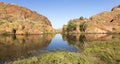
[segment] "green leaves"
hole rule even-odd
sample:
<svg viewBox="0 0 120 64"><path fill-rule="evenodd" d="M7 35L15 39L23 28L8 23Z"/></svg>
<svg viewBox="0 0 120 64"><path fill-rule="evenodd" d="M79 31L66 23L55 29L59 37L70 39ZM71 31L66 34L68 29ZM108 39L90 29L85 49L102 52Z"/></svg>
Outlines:
<svg viewBox="0 0 120 64"><path fill-rule="evenodd" d="M79 27L80 27L80 31L82 32L86 32L85 31L87 27L87 23L85 21L81 22L81 23Z"/></svg>
<svg viewBox="0 0 120 64"><path fill-rule="evenodd" d="M77 25L76 24L74 21L75 20L70 20L67 26L67 31L70 31L75 30Z"/></svg>

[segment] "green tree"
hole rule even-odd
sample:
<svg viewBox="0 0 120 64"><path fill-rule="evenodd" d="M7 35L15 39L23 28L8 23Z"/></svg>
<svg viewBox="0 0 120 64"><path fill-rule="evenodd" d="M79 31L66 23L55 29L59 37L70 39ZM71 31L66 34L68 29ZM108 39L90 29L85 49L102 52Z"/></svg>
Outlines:
<svg viewBox="0 0 120 64"><path fill-rule="evenodd" d="M76 24L74 21L75 20L70 20L67 26L67 31L70 31L75 30L77 25Z"/></svg>
<svg viewBox="0 0 120 64"><path fill-rule="evenodd" d="M67 32L67 25L63 25L62 32L63 33Z"/></svg>
<svg viewBox="0 0 120 64"><path fill-rule="evenodd" d="M85 32L85 31L87 27L87 22L83 21L84 22L81 22L80 26L80 30L81 32Z"/></svg>
<svg viewBox="0 0 120 64"><path fill-rule="evenodd" d="M82 16L78 19L83 20L85 18Z"/></svg>

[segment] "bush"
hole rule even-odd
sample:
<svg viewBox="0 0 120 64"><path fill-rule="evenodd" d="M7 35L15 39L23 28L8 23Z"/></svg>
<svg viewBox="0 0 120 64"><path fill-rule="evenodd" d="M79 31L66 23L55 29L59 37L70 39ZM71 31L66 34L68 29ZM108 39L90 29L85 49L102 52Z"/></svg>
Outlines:
<svg viewBox="0 0 120 64"><path fill-rule="evenodd" d="M81 32L85 32L85 31L87 27L87 23L84 21L82 22L81 22L80 26L80 30Z"/></svg>
<svg viewBox="0 0 120 64"><path fill-rule="evenodd" d="M70 20L67 26L67 31L70 31L75 30L77 25L76 24L74 21L75 20Z"/></svg>

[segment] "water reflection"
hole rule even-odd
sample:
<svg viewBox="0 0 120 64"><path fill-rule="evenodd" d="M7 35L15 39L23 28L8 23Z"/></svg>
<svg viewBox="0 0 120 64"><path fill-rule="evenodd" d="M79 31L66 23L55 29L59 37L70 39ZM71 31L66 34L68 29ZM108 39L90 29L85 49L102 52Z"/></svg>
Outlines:
<svg viewBox="0 0 120 64"><path fill-rule="evenodd" d="M77 51L76 47L69 45L69 43L67 41L63 40L62 35L60 34L56 34L56 35L52 40L48 47L45 48L45 50L52 51L65 50L75 52Z"/></svg>
<svg viewBox="0 0 120 64"><path fill-rule="evenodd" d="M71 45L77 48L78 51L80 51L84 50L85 44L85 43L95 41L102 41L115 40L120 40L120 38L119 34L69 34L65 35L66 34L62 35L63 39L64 40L68 42L69 44L70 45Z"/></svg>
<svg viewBox="0 0 120 64"><path fill-rule="evenodd" d="M30 36L22 35L14 35L4 36L0 36L0 60L11 60L19 58L21 58L23 55L24 57L32 55L39 50L43 48L48 46L50 44L51 40L52 39L54 35L50 34L52 35L28 35Z"/></svg>
<svg viewBox="0 0 120 64"><path fill-rule="evenodd" d="M119 40L120 38L120 34L85 34L85 36L88 42L89 41L102 41L115 40Z"/></svg>
<svg viewBox="0 0 120 64"><path fill-rule="evenodd" d="M11 60L9 61L14 60L21 58L20 59L24 57L27 58L27 57L36 55L36 53L42 51L40 50L46 51L44 50L50 51L55 50L59 51L57 50L64 50L76 52L80 52L84 50L85 46L85 43L93 41L104 41L116 39L116 40L119 39L120 41L120 36L117 34L111 34L113 35L107 34L69 34L65 35L57 34L56 36L53 34L48 34L50 35L44 34L46 35L28 35L30 36L24 35L14 35L4 36L0 36L0 63L1 64L1 62L5 62Z"/></svg>
<svg viewBox="0 0 120 64"><path fill-rule="evenodd" d="M82 51L82 50L84 47L84 43L87 41L85 35L84 34L80 35L82 34L69 34L67 35L63 35L63 39L69 43L69 45L71 45L77 48L77 51Z"/></svg>

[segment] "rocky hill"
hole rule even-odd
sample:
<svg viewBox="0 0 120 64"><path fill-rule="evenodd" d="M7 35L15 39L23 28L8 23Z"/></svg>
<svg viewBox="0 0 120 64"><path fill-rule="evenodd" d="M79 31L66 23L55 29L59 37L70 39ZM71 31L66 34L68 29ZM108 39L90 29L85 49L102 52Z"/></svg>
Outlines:
<svg viewBox="0 0 120 64"><path fill-rule="evenodd" d="M100 33L109 33L110 32L115 33L119 33L120 31L120 5L117 6L113 8L112 9L110 12L105 11L105 12L100 13L93 16L89 19L92 23L93 21L93 25L91 25L95 27L93 29L89 28L85 31L89 32L93 32L97 33L95 32Z"/></svg>
<svg viewBox="0 0 120 64"><path fill-rule="evenodd" d="M37 13L38 12L32 11L30 9L20 6L13 4L11 4L0 2L0 34L36 34L49 33L54 32L54 29L53 29L51 24L49 20L47 19L48 18L42 15Z"/></svg>
<svg viewBox="0 0 120 64"><path fill-rule="evenodd" d="M76 23L80 26L75 26L75 29L78 28L80 29L78 30L71 30L71 31L67 29L66 28L67 32L72 32L73 34L73 31L79 33L83 32L80 30L81 29L85 29L84 32L89 33L120 33L120 5L117 5L119 6L115 6L114 9L113 7L111 11L106 11L95 15L90 17L87 21L83 21L86 19L84 19L80 21L80 19L77 20L77 22L73 21L72 24ZM81 26L81 22L86 22L86 24L83 24L81 28L80 24ZM68 25L65 26L68 28L69 28L69 22ZM75 18L74 20L76 20ZM77 23L78 22L80 23ZM88 26L85 26L86 25ZM84 28L85 27L87 28Z"/></svg>

